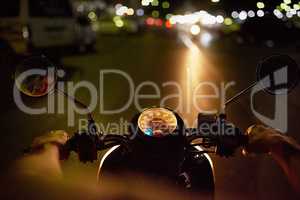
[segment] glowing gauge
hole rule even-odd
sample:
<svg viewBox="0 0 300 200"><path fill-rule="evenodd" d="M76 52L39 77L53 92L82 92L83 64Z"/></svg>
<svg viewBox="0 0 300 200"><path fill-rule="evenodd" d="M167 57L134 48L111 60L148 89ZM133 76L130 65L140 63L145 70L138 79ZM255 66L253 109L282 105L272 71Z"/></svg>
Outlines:
<svg viewBox="0 0 300 200"><path fill-rule="evenodd" d="M155 137L160 137L172 134L176 128L177 126L177 120L175 114L169 110L164 108L151 108L142 112L138 119L138 126L139 128L145 135Z"/></svg>

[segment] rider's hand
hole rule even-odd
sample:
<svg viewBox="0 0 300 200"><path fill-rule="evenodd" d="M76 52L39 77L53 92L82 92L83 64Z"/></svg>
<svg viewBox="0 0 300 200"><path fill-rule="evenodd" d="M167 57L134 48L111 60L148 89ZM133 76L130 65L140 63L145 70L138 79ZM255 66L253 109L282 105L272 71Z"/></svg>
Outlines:
<svg viewBox="0 0 300 200"><path fill-rule="evenodd" d="M30 154L26 155L21 159L17 162L17 166L18 170L22 175L39 176L46 176L57 177L61 175L61 169L59 161L59 146L65 144L68 139L68 134L63 131L59 130L57 131L52 131L44 135L35 138L32 144L31 149L32 149Z"/></svg>
<svg viewBox="0 0 300 200"><path fill-rule="evenodd" d="M245 154L254 154L271 153L272 151L276 151L279 148L282 141L282 137L281 133L271 128L261 125L252 125L254 126L250 126L247 130L247 134L249 139L248 144L243 150L244 155Z"/></svg>
<svg viewBox="0 0 300 200"><path fill-rule="evenodd" d="M300 176L299 172L300 156L300 145L293 139L274 129L260 125L255 125L248 128L247 132L249 141L248 140L248 145L244 148L243 153L246 154L253 154L270 153L274 159L281 167L287 176L291 184L297 193L298 192L300 195Z"/></svg>
<svg viewBox="0 0 300 200"><path fill-rule="evenodd" d="M68 135L65 131L61 130L55 130L57 131L52 131L44 135L38 137L34 139L32 144L31 147L33 151L40 149L44 149L48 147L46 146L59 146L65 144L68 139Z"/></svg>

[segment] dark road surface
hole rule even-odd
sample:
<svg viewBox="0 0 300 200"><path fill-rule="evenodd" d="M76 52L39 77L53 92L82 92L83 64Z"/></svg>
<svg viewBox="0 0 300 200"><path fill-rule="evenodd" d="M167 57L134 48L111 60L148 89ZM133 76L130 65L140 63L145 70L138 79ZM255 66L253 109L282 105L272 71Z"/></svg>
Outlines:
<svg viewBox="0 0 300 200"><path fill-rule="evenodd" d="M100 102L105 109L113 109L118 108L125 104L129 95L128 82L116 75L105 79L103 89L104 98L100 101L99 70L108 69L118 69L128 73L133 80L136 89L139 84L145 81L155 82L161 91L161 97L157 99L141 100L141 104L145 107L159 104L164 96L178 92L177 88L171 87L163 87L163 83L173 80L181 87L182 106L178 108L181 115L190 125L196 118L197 114L194 108L188 108L190 104L189 93L199 82L208 81L215 84L220 88L222 82L228 83L234 81L235 85L229 88L227 92L228 97L247 86L255 80L255 68L259 60L274 53L288 54L300 63L299 50L288 48L272 49L261 47L238 46L231 44L226 40L218 42L212 48L195 50L187 48L176 37L168 35L164 36L152 33L145 33L144 35L134 36L136 35L103 36L99 37L96 52L91 54L69 56L64 58L62 67L67 73L66 80L76 82L84 80L92 83L97 89L98 102L95 114L95 120L106 125L110 122L118 122L121 117L128 120L137 112L133 101L123 113L112 115L99 114ZM216 178L217 199L234 199L233 196L250 194L255 196L259 199L293 199L287 196L290 191L287 181L279 168L268 156L262 156L255 158L245 158L238 153L235 157L226 159L213 156ZM34 137L52 129L65 129L71 133L77 130L78 124L72 127L67 127L67 116L63 114L52 114L32 116L24 113L13 107L1 115L0 121L4 126L2 148L8 152L3 154L5 158L15 157L21 149L30 144ZM250 125L258 121L250 110L250 97L246 95L238 101L227 108L228 119L244 130ZM289 95L289 134L300 140L298 117L300 90L300 86ZM262 93L256 101L257 109L272 115L273 109L273 98ZM96 172L98 162L87 166L78 162L74 156L65 163L65 168L76 167ZM204 110L219 109L220 101L215 99L210 100L206 98L197 101L197 105ZM82 102L89 102L90 98L88 91L80 90L76 95ZM45 98L32 100L26 97L26 102L38 106L45 105ZM173 109L179 105L178 98L166 100L166 104ZM144 94L152 94L156 91L152 87L145 87L140 92ZM203 87L198 91L202 94L211 94L211 89ZM76 115L75 122L84 117Z"/></svg>

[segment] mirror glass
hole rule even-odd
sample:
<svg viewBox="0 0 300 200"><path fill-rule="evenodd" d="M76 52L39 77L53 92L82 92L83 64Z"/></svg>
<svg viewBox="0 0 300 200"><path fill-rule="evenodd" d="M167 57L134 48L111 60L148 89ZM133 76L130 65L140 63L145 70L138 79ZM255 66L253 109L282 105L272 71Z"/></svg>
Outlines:
<svg viewBox="0 0 300 200"><path fill-rule="evenodd" d="M299 82L300 71L296 62L290 57L286 55L275 55L269 57L265 59L260 62L257 68L257 72L256 73L258 82L265 91L271 94L285 94L289 92L296 87Z"/></svg>
<svg viewBox="0 0 300 200"><path fill-rule="evenodd" d="M33 97L40 97L46 95L50 92L54 90L57 78L56 77L56 67L44 56L35 56L26 59L20 64L16 67L15 76L14 75L16 85L19 90L26 95Z"/></svg>

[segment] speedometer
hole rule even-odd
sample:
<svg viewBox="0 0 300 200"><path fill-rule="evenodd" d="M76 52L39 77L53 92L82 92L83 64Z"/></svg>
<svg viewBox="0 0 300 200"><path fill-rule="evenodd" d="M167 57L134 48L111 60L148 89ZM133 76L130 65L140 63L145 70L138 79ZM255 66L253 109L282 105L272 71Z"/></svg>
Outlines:
<svg viewBox="0 0 300 200"><path fill-rule="evenodd" d="M145 110L140 114L140 115L138 119L138 126L139 128L145 135L155 137L160 137L168 135L173 133L175 130L177 126L177 119L174 113L167 109L163 108L150 108Z"/></svg>

